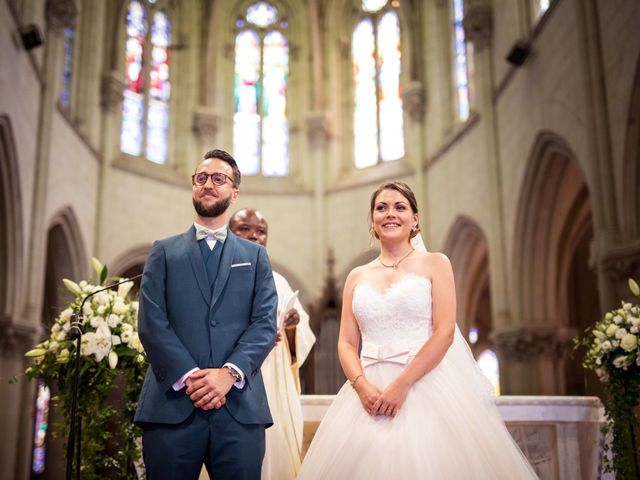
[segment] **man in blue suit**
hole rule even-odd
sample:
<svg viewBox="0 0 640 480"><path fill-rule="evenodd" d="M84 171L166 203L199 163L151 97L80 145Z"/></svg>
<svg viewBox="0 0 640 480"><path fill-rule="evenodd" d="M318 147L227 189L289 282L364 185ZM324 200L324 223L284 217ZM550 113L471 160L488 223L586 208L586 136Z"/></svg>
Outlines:
<svg viewBox="0 0 640 480"><path fill-rule="evenodd" d="M207 153L192 178L193 205L196 211L195 223L185 233L155 242L145 266L140 293L139 334L150 362L135 415L135 422L143 428L143 455L148 479L197 479L203 463L214 480L235 479L259 480L264 451L264 430L273 423L266 398L260 367L275 343L277 296L270 264L264 247L237 237L226 229L226 211L239 195L240 172L232 156L220 149Z"/></svg>

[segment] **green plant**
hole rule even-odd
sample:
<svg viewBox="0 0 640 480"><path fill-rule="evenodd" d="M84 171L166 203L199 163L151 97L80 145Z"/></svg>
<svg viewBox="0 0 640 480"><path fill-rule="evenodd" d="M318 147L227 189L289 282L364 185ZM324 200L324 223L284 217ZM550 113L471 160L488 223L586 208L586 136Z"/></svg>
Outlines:
<svg viewBox="0 0 640 480"><path fill-rule="evenodd" d="M583 363L584 368L594 371L605 386L605 395L604 404L607 422L603 429L605 435L611 434L611 444L612 458L605 457L605 471L615 471L617 479L640 479L640 446L638 436L640 423L637 413L637 408L640 401L640 305L622 302L621 307L605 314L604 318L588 329L584 338L574 338L575 348L582 346L588 348ZM629 279L630 290L636 297L640 297L640 288L633 279Z"/></svg>
<svg viewBox="0 0 640 480"><path fill-rule="evenodd" d="M115 289L97 293L86 302L82 314L81 367L79 381L78 413L81 419L81 478L89 480L105 478L136 478L134 464L141 458L137 440L141 434L140 429L133 424L133 416L147 366L146 356L138 336L137 321L138 303L128 298L132 283L128 282ZM84 280L78 283L64 278L65 287L75 295L75 299L56 317L49 336L24 355L34 360L25 373L29 379L39 378L58 393L53 399L64 421L61 430L63 438L67 437L72 402L73 362L76 352L76 342L69 337L72 313L78 312L84 297L104 287L107 276L107 268L94 258L93 265L99 278L99 285L93 285ZM123 406L114 409L113 403Z"/></svg>

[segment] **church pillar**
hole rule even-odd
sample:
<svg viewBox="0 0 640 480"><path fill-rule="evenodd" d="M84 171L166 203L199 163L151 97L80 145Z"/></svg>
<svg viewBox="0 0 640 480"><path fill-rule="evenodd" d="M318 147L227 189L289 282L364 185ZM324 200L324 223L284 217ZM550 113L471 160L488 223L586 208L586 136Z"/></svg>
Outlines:
<svg viewBox="0 0 640 480"><path fill-rule="evenodd" d="M101 83L101 98L103 139L100 151L102 161L100 165L99 182L99 189L97 197L98 201L96 208L97 215L96 222L95 242L93 248L93 256L105 261L103 257L104 252L103 245L103 231L106 216L105 212L108 207L108 185L112 163L119 154L120 141L119 137L121 121L123 93L125 86L124 74L120 70L114 69L103 73ZM114 42L117 46L119 42Z"/></svg>
<svg viewBox="0 0 640 480"><path fill-rule="evenodd" d="M314 233L312 241L312 256L314 264L313 269L314 273L313 277L314 281L312 288L316 291L323 287L321 283L326 273L326 267L324 260L327 250L331 246L328 242L326 224L326 177L328 164L326 162L330 136L325 112L312 112L307 118L307 137L313 168L313 199Z"/></svg>
<svg viewBox="0 0 640 480"><path fill-rule="evenodd" d="M34 409L33 400L35 389L35 382L28 382L22 373L28 364L24 355L35 343L40 332L37 326L18 324L0 324L0 379L10 379L15 375L17 382L11 385L3 385L2 394L0 398L0 423L3 429L0 439L0 478L28 479L30 472L30 465L33 437L33 420Z"/></svg>
<svg viewBox="0 0 640 480"><path fill-rule="evenodd" d="M465 3L464 27L466 38L473 43L475 72L474 80L476 88L476 104L482 119L482 126L484 133L485 154L489 183L489 195L490 227L487 232L489 249L489 265L491 280L491 302L493 309L493 324L496 329L505 328L513 322L509 299L508 276L508 260L506 256L505 224L501 190L502 180L500 153L498 147L498 124L493 97L493 58L491 44L493 29L493 17L491 4L486 0L476 0Z"/></svg>
<svg viewBox="0 0 640 480"><path fill-rule="evenodd" d="M517 395L554 395L563 394L565 390L565 360L571 355L573 347L572 339L578 333L575 329L559 326L521 326L496 328L491 336L498 354L500 362L500 378L501 390L503 394Z"/></svg>
<svg viewBox="0 0 640 480"><path fill-rule="evenodd" d="M37 127L34 177L27 251L26 286L27 295L19 318L10 319L10 324L2 328L2 338L0 342L0 378L8 378L17 374L17 384L5 388L0 401L0 408L7 415L3 422L3 438L15 440L11 446L0 443L0 476L5 478L4 472L9 472L6 478L29 479L33 433L35 385L26 381L22 373L26 365L24 354L35 342L40 332L40 315L43 299L47 219L45 215L49 178L49 160L51 140L51 122L58 98L62 76L61 70L64 41L63 31L74 24L78 12L73 0L48 0L45 7L46 32L44 45L43 78L40 94L39 114Z"/></svg>
<svg viewBox="0 0 640 480"><path fill-rule="evenodd" d="M411 186L419 203L423 203L426 198L424 190L425 187L423 162L424 154L423 122L425 114L425 90L423 84L418 81L411 81L407 87L403 90L403 106L405 113L405 136L406 142L405 149L405 153L408 163L414 168L414 181ZM426 218L422 218L421 225L423 231L425 229ZM427 208L419 207L421 211L427 211Z"/></svg>
<svg viewBox="0 0 640 480"><path fill-rule="evenodd" d="M624 245L620 244L621 236L616 197L616 189L613 176L614 172L606 88L603 75L604 69L600 33L598 6L596 0L588 0L576 3L576 24L581 40L584 71L582 77L585 83L585 94L584 103L586 110L589 151L592 155L586 168L594 218L594 261L598 275L598 289L600 296L600 304L603 312L615 307L621 299L629 296L626 277L633 276L637 279L640 274L640 242L636 241Z"/></svg>

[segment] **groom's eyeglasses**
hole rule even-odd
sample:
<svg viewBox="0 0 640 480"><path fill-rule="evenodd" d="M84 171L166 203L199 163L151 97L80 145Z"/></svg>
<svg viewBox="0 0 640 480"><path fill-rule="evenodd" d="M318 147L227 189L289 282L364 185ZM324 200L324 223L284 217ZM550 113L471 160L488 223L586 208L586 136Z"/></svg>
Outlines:
<svg viewBox="0 0 640 480"><path fill-rule="evenodd" d="M201 187L205 185L209 177L210 177L213 184L217 186L222 186L226 183L227 179L234 185L233 179L227 175L223 173L217 172L209 174L203 172L192 175L192 180L193 184Z"/></svg>

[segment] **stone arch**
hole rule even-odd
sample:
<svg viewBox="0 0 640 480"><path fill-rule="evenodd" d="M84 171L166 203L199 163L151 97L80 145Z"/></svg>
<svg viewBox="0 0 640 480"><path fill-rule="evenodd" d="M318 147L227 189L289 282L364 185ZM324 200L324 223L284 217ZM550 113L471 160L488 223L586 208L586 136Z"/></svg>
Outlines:
<svg viewBox="0 0 640 480"><path fill-rule="evenodd" d="M10 119L7 115L0 115L0 223L3 227L0 234L0 298L0 324L14 316L18 307L18 297L23 276L20 266L23 256L23 234L22 196L20 188L19 164L12 126Z"/></svg>
<svg viewBox="0 0 640 480"><path fill-rule="evenodd" d="M152 247L152 244L143 244L131 248L121 255L116 258L113 262L107 265L109 277L120 277L133 279L132 296L135 297L140 288L141 278L133 278L143 273L144 266Z"/></svg>
<svg viewBox="0 0 640 480"><path fill-rule="evenodd" d="M71 298L62 285L62 278L67 278L77 281L84 279L87 273L87 256L78 222L72 207L66 206L56 212L50 221L47 233L46 262L44 285L44 295L42 315L43 322L46 324L54 319L58 309L64 306Z"/></svg>
<svg viewBox="0 0 640 480"><path fill-rule="evenodd" d="M594 236L592 211L588 186L576 157L567 143L552 132L541 132L536 139L529 161L519 199L514 240L513 276L516 286L517 317L526 330L530 341L528 347L534 350L539 362L540 393L551 394L582 393L591 389L577 357L573 360L569 358L572 347L571 338L599 318L600 312L597 276L591 266L590 251Z"/></svg>
<svg viewBox="0 0 640 480"><path fill-rule="evenodd" d="M469 217L462 215L455 220L447 237L443 252L449 256L453 268L456 285L457 311L457 323L463 334L468 338L470 327L475 326L478 330L478 341L470 346L476 356L484 350L493 346L490 337L492 329L492 318L488 244L485 234L477 223Z"/></svg>
<svg viewBox="0 0 640 480"><path fill-rule="evenodd" d="M625 144L623 171L622 226L622 232L630 239L634 239L640 236L640 57L637 64L633 85L634 86L630 96Z"/></svg>
<svg viewBox="0 0 640 480"><path fill-rule="evenodd" d="M151 244L143 244L131 248L121 255L117 257L114 261L107 265L109 276L123 277L128 272L139 268L141 273L144 265L151 250L152 246Z"/></svg>
<svg viewBox="0 0 640 480"><path fill-rule="evenodd" d="M73 295L64 288L62 278L68 278L77 282L86 278L88 262L82 236L76 216L72 207L66 206L56 212L51 218L47 231L45 268L43 281L44 285L41 318L42 325L46 332L62 309L73 299ZM56 435L50 435L48 430L46 438L45 472L42 478L60 478L64 471L64 439L58 430ZM49 410L49 424L53 426L52 431L56 431L60 420L60 412L51 404Z"/></svg>

